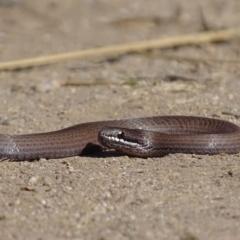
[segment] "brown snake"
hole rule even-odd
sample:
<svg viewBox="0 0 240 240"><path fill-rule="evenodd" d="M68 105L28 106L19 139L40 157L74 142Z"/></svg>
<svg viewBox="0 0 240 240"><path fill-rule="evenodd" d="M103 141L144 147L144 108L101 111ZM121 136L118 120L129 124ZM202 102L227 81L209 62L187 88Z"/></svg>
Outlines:
<svg viewBox="0 0 240 240"><path fill-rule="evenodd" d="M14 159L19 160L30 160L42 158L50 159L84 155L99 150L104 146L111 149L115 149L128 155L140 157L159 157L171 153L209 154L210 155L222 153L232 154L240 152L240 127L230 122L209 118L186 116L159 116L155 117L140 118L84 123L60 130L52 132L23 135L16 135L0 134L0 158Z"/></svg>

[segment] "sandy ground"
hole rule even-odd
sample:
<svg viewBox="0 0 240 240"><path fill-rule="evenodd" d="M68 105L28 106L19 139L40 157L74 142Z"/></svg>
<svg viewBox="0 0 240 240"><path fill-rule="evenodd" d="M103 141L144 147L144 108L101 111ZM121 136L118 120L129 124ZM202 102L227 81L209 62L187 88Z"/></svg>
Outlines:
<svg viewBox="0 0 240 240"><path fill-rule="evenodd" d="M193 155L176 154L160 158L150 159L130 158L126 156L111 156L97 155L86 157L74 157L64 159L14 162L4 161L0 163L0 239L94 239L98 240L119 239L173 239L186 240L209 239L240 239L240 155L197 156ZM194 62L163 59L156 55L143 55L129 54L113 60L101 58L89 60L73 61L18 71L0 72L0 92L1 96L0 113L1 132L15 134L52 131L83 122L101 120L160 115L195 115L220 118L240 125L240 75L239 64L208 62ZM205 25L212 29L225 29L239 26L240 3L236 0L226 1L152 0L147 3L143 0L134 1L120 0L76 0L68 1L46 0L38 1L24 0L0 0L0 61L6 61L78 50L128 42L201 32ZM188 46L165 50L161 52L182 56L205 58L236 59L240 56L239 39L225 42L203 44L199 46ZM67 80L100 81L110 81L107 85L94 84L89 86L65 86ZM137 82L136 86L119 85L118 82L131 80ZM204 17L204 22L201 13L201 7Z"/></svg>

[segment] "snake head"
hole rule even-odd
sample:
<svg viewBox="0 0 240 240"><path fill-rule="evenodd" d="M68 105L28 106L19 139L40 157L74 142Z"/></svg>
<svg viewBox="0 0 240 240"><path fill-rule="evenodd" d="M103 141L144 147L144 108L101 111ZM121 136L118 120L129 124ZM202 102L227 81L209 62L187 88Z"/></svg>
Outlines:
<svg viewBox="0 0 240 240"><path fill-rule="evenodd" d="M117 127L105 127L99 132L98 136L98 140L100 143L108 148L117 150L124 153L128 155L132 155L141 157L145 157L146 151L149 141L147 137L147 134L143 131L139 129L129 129Z"/></svg>

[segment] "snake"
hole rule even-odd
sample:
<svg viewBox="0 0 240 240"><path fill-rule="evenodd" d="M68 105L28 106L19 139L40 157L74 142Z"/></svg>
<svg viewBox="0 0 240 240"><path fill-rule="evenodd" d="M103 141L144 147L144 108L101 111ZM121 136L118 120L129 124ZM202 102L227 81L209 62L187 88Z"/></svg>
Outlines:
<svg viewBox="0 0 240 240"><path fill-rule="evenodd" d="M0 134L0 159L25 160L36 160L41 158L50 159L54 159L78 156L82 156L106 149L113 149L124 154L129 156L145 158L154 157L162 157L168 154L178 153L208 155L214 155L223 153L228 154L235 154L240 152L240 127L234 123L214 118L199 117L193 116L157 116L153 117L134 118L115 120L90 122L83 123L59 130L50 132L18 135Z"/></svg>

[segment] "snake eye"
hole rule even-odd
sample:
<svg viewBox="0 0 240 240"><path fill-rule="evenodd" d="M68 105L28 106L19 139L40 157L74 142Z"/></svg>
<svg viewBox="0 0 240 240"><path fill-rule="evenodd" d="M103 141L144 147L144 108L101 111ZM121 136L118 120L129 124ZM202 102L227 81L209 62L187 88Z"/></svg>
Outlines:
<svg viewBox="0 0 240 240"><path fill-rule="evenodd" d="M117 136L119 139L123 139L124 135L123 131L119 131L117 134Z"/></svg>

